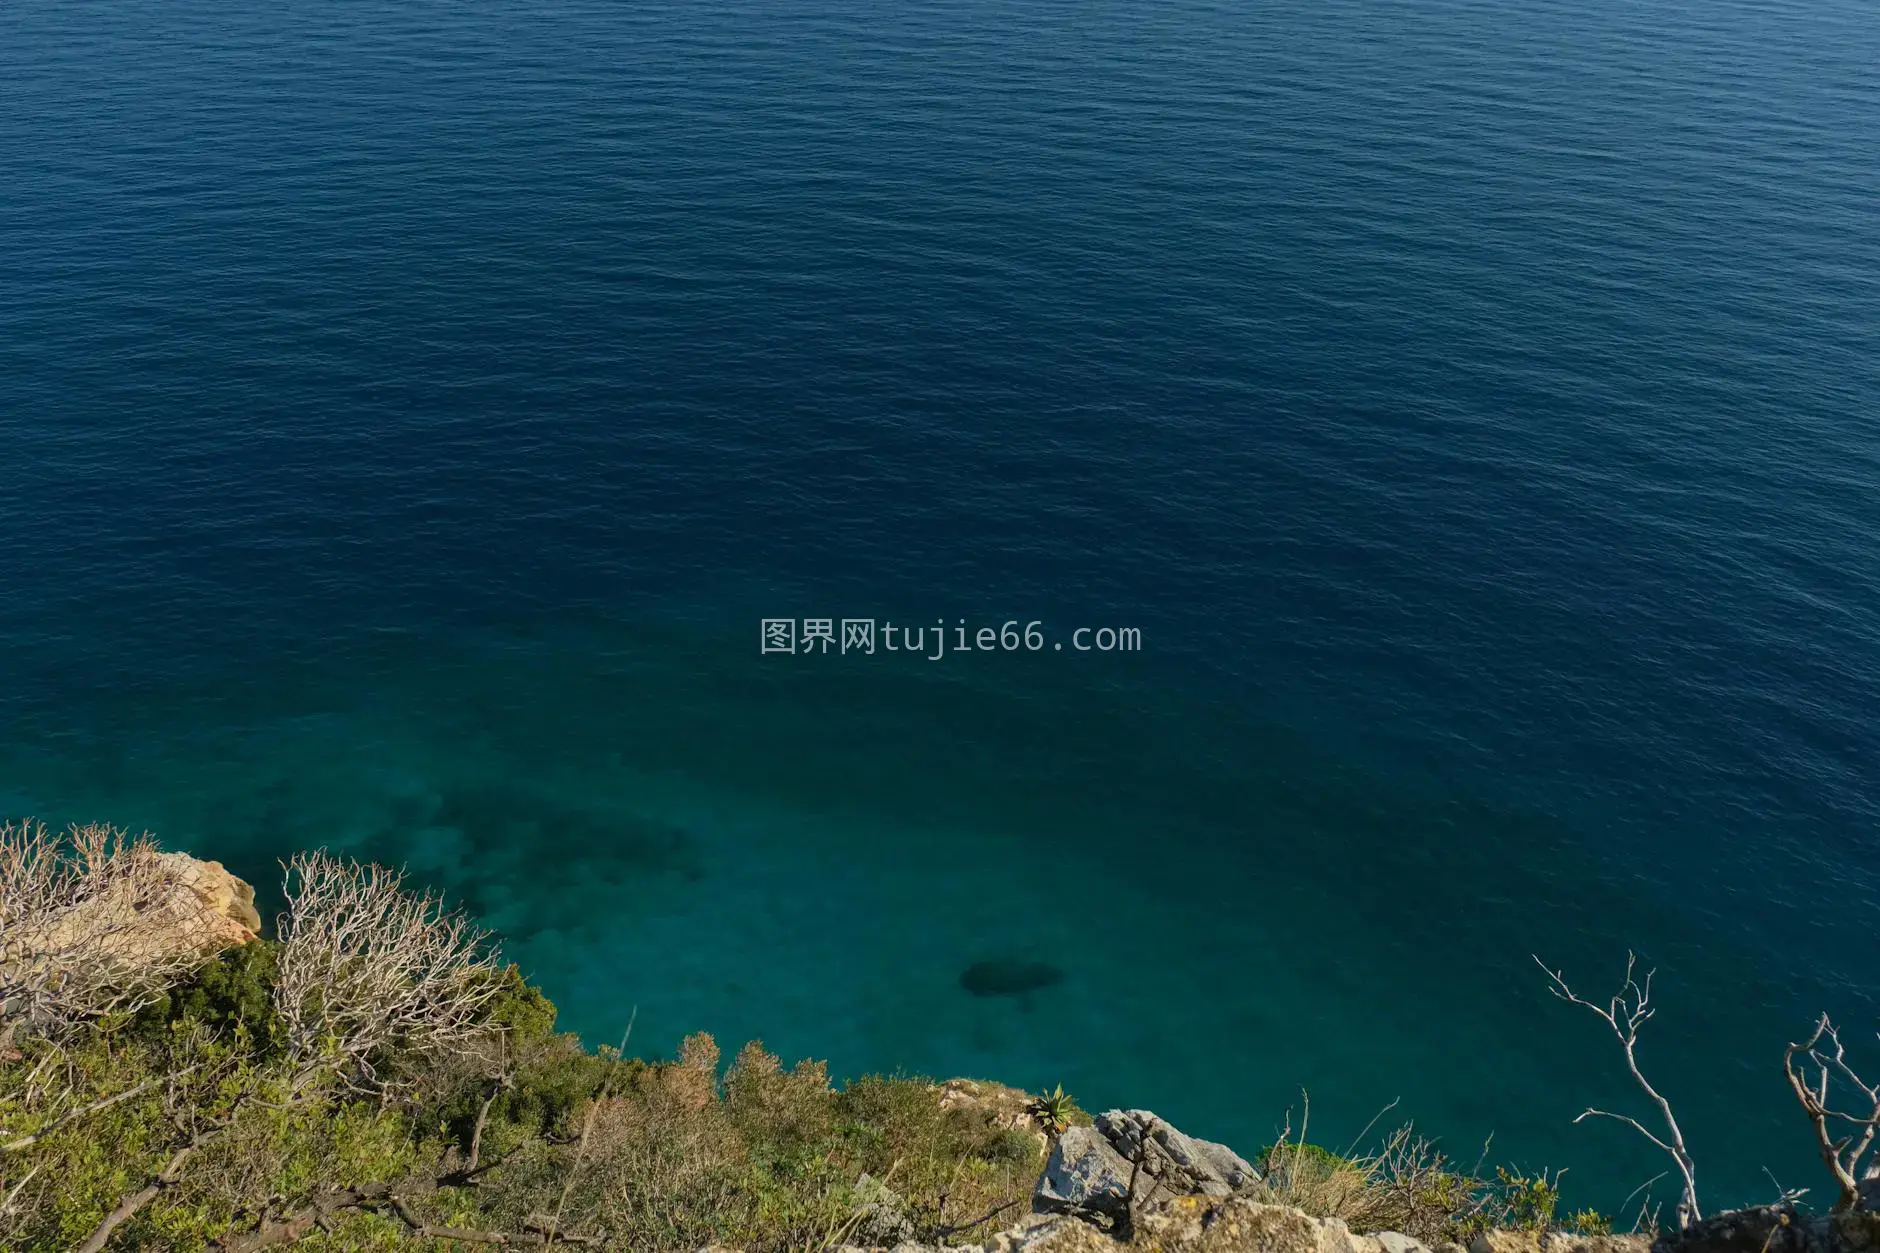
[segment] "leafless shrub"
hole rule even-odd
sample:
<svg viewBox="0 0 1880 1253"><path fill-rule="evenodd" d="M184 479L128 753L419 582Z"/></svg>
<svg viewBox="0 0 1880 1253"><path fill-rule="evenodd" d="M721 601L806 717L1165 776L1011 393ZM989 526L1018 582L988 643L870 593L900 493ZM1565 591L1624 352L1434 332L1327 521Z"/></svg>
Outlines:
<svg viewBox="0 0 1880 1253"><path fill-rule="evenodd" d="M1823 1013L1806 1042L1789 1044L1784 1053L1784 1069L1791 1087L1814 1129L1820 1155L1840 1190L1834 1210L1847 1211L1862 1206L1861 1183L1880 1178L1880 1157L1868 1155L1880 1126L1880 1085L1868 1084L1846 1063L1844 1046L1828 1016ZM1854 1089L1866 1111L1849 1114L1828 1107L1830 1081L1837 1078Z"/></svg>
<svg viewBox="0 0 1880 1253"><path fill-rule="evenodd" d="M1551 992L1560 999L1586 1008L1605 1021L1621 1044L1631 1077L1657 1108L1664 1126L1664 1135L1655 1134L1635 1118L1590 1107L1574 1119L1575 1124L1588 1117L1603 1117L1627 1124L1672 1158L1683 1182L1676 1213L1680 1230L1701 1219L1694 1179L1694 1165L1669 1101L1646 1079L1635 1053L1641 1027L1656 1013L1650 1003L1653 970L1645 973L1642 985L1635 977L1636 956L1628 951L1625 982L1620 990L1603 1007L1575 995L1560 972L1549 969L1536 955L1534 959L1549 976Z"/></svg>
<svg viewBox="0 0 1880 1253"><path fill-rule="evenodd" d="M487 937L435 895L406 892L401 873L330 856L323 851L295 856L286 866L275 1001L285 1028L289 1056L304 1078L331 1071L365 1087L375 1084L374 1058L390 1045L417 1050L462 1048L479 1034L479 1012L500 991L496 954Z"/></svg>
<svg viewBox="0 0 1880 1253"><path fill-rule="evenodd" d="M131 837L106 825L75 826L62 835L31 821L0 826L0 1049L20 1032L54 1034L117 1012L135 1011L203 962L217 946L213 920L202 912L148 836Z"/></svg>

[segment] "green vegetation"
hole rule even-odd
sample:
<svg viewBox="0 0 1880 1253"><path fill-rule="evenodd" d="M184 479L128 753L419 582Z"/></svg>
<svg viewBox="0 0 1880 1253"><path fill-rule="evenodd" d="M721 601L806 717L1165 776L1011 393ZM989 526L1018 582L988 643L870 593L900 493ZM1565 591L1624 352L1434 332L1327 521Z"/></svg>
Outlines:
<svg viewBox="0 0 1880 1253"><path fill-rule="evenodd" d="M787 1068L753 1042L720 1075L718 1049L707 1035L688 1038L676 1059L650 1062L585 1050L573 1036L554 1033L554 1007L509 967L481 1019L487 1032L470 1049L432 1056L389 1049L372 1063L383 1084L370 1091L328 1076L310 1085L287 1060L269 993L276 945L260 942L226 953L142 1012L54 1039L26 1039L0 1065L0 1196L12 1201L0 1223L0 1246L45 1251L77 1248L123 1200L156 1183L157 1193L109 1235L112 1249L260 1248L267 1232L306 1228L297 1243L308 1250L446 1247L422 1226L523 1234L555 1230L578 1242L606 1233L613 1248L693 1249L712 1242L756 1250L819 1247L855 1234L859 1179L868 1174L906 1200L907 1219L923 1239L986 1233L974 1219L1025 1198L1043 1162L1037 1143L964 1108L943 1109L935 1085L915 1078L868 1077L834 1090L819 1063ZM330 1232L311 1222L326 1207Z"/></svg>
<svg viewBox="0 0 1880 1253"><path fill-rule="evenodd" d="M1026 1111L1048 1136L1056 1137L1068 1129L1077 1110L1074 1101L1059 1084L1049 1093L1042 1094L1030 1103Z"/></svg>
<svg viewBox="0 0 1880 1253"><path fill-rule="evenodd" d="M692 1035L671 1059L629 1057L557 1032L555 1007L460 916L406 889L399 874L313 852L289 861L275 939L246 941L260 920L204 911L199 890L229 894L198 862L181 890L176 860L108 828L76 828L64 842L37 827L0 826L0 1248L33 1252L120 1250L250 1252L293 1244L320 1251L532 1245L692 1251L713 1244L755 1251L970 1241L998 1230L1027 1209L1049 1142L1091 1119L1061 1087L1034 1097L989 1083L875 1076L833 1086L821 1062L788 1067L753 1041L726 1064L711 1036ZM1465 1239L1487 1228L1554 1229L1559 1175L1460 1170L1406 1126L1373 1150L1336 1153L1291 1135L1261 1153L1249 1195L1370 1230L1398 1230L1428 1242ZM1162 1184L1131 1172L1131 1213ZM1610 1230L1603 1216L1582 1211L1565 1224L1583 1233Z"/></svg>
<svg viewBox="0 0 1880 1253"><path fill-rule="evenodd" d="M1319 1216L1342 1218L1355 1229L1401 1231L1432 1245L1446 1241L1463 1243L1489 1228L1539 1232L1563 1228L1582 1234L1611 1234L1611 1221L1591 1209L1578 1212L1565 1223L1556 1222L1560 1172L1525 1173L1497 1166L1492 1179L1481 1176L1476 1169L1461 1169L1409 1125L1388 1134L1378 1148L1339 1153L1312 1142L1282 1140L1268 1147L1254 1162L1264 1176L1261 1188L1267 1198Z"/></svg>

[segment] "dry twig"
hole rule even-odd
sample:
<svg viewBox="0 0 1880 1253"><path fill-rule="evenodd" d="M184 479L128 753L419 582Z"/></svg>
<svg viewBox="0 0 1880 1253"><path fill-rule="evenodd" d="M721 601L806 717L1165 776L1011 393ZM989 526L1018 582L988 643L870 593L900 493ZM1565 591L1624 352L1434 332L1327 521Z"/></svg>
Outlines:
<svg viewBox="0 0 1880 1253"><path fill-rule="evenodd" d="M5 1052L19 1032L54 1034L114 1013L136 1011L201 963L216 947L212 923L186 891L178 892L174 869L147 836L132 837L105 825L76 826L57 835L42 824L30 821L0 825L0 1052Z"/></svg>
<svg viewBox="0 0 1880 1253"><path fill-rule="evenodd" d="M286 866L275 1003L285 1026L288 1050L304 1082L327 1070L337 1071L363 1088L375 1085L374 1057L391 1044L410 1049L462 1047L480 1031L480 1011L499 991L496 957L487 936L432 894L414 895L404 890L403 874L317 852L295 856Z"/></svg>
<svg viewBox="0 0 1880 1253"><path fill-rule="evenodd" d="M1560 972L1548 968L1536 955L1534 959L1549 976L1551 992L1558 998L1591 1011L1606 1022L1622 1046L1629 1072L1639 1087L1658 1108L1666 1130L1663 1136L1654 1133L1633 1117L1590 1107L1574 1119L1575 1124L1588 1117L1603 1117L1627 1124L1672 1158L1681 1176L1683 1186L1677 1209L1679 1228L1686 1228L1702 1217L1698 1204L1694 1176L1694 1165L1668 1100L1645 1078L1635 1052L1640 1029L1655 1013L1650 1003L1652 971L1646 972L1642 985L1635 977L1636 956L1629 952L1623 988L1602 1007L1575 995Z"/></svg>
<svg viewBox="0 0 1880 1253"><path fill-rule="evenodd" d="M1866 1157L1880 1126L1880 1086L1867 1083L1846 1063L1844 1046L1828 1016L1823 1013L1807 1041L1788 1045L1783 1057L1786 1078L1813 1126L1820 1155L1840 1189L1835 1212L1851 1210L1861 1206L1861 1182L1880 1178L1880 1158ZM1836 1077L1854 1088L1868 1108L1866 1114L1848 1114L1828 1107L1828 1094L1831 1077ZM1831 1122L1848 1129L1838 1137ZM1817 1071L1812 1079L1807 1070L1811 1063Z"/></svg>

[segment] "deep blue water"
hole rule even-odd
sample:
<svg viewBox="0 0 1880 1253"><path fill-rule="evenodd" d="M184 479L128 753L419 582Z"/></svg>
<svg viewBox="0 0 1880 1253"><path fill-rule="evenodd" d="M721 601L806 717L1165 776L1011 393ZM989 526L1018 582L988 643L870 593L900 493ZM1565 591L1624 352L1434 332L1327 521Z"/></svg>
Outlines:
<svg viewBox="0 0 1880 1253"><path fill-rule="evenodd" d="M1616 1125L1568 1125L1585 1103L1636 1108L1601 1024L1545 997L1535 952L1603 995L1633 947L1661 971L1643 1058L1683 1115L1711 1205L1820 1181L1779 1075L1779 1048L1825 1008L1871 1039L1880 875L1880 18L1865 0L1244 0L1088 0L152 3L9 0L0 31L0 813L125 822L271 883L277 858L314 843L404 864L480 913L590 1039L613 1039L633 1006L648 1050L700 1028L833 1064L1064 1084L1091 1106L1139 1105L1251 1151L1308 1087L1315 1138L1341 1145L1389 1099L1462 1155L1570 1168L1569 1199L1611 1204L1663 1167ZM1041 621L1035 654L762 656L762 617L982 626ZM1026 998L972 998L957 976L987 957L1052 962L1066 978ZM1076 652L1082 626L1139 629L1140 652Z"/></svg>

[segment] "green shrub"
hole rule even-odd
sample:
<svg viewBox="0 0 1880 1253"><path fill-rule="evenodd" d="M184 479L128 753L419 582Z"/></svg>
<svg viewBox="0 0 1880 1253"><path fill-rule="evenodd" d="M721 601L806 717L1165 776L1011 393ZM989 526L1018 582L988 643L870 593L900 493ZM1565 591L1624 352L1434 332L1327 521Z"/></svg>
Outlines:
<svg viewBox="0 0 1880 1253"><path fill-rule="evenodd" d="M232 1040L239 1034L246 1040L249 1051L259 1059L276 1056L283 1042L282 1026L271 997L276 972L277 950L273 942L257 940L223 952L138 1013L129 1027L133 1034L147 1041L159 1039L177 1024L196 1024L220 1038Z"/></svg>
<svg viewBox="0 0 1880 1253"><path fill-rule="evenodd" d="M552 1036L559 1011L541 990L527 983L517 965L509 964L496 976L502 988L484 1010L485 1021L508 1032L514 1041L521 1043L544 1040Z"/></svg>
<svg viewBox="0 0 1880 1253"><path fill-rule="evenodd" d="M1286 1171L1302 1176L1328 1177L1338 1171L1354 1169L1355 1163L1343 1156L1318 1144L1308 1143L1279 1143L1265 1148L1256 1160L1267 1163L1266 1172Z"/></svg>
<svg viewBox="0 0 1880 1253"><path fill-rule="evenodd" d="M1530 1231L1545 1231L1551 1228L1559 1200L1559 1177L1556 1171L1551 1179L1547 1170L1532 1176L1497 1166L1496 1174L1501 1194L1497 1225Z"/></svg>

